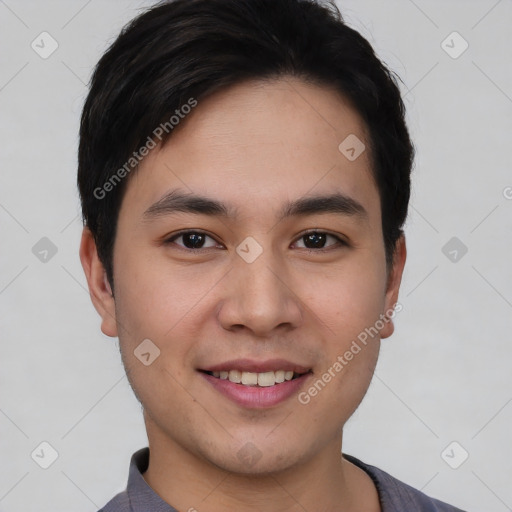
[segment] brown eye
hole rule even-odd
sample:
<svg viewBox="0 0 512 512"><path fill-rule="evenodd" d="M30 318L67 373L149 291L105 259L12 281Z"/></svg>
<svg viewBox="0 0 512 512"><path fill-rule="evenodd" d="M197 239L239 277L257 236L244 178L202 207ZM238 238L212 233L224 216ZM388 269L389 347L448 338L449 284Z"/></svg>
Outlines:
<svg viewBox="0 0 512 512"><path fill-rule="evenodd" d="M303 241L305 249L312 250L320 250L328 248L333 246L340 245L347 245L342 239L334 235L325 232L317 231L313 231L302 235L298 241ZM334 243L326 245L329 239L334 240Z"/></svg>
<svg viewBox="0 0 512 512"><path fill-rule="evenodd" d="M196 231L185 231L187 232L182 232L175 235L165 241L166 245L175 243L177 245L185 249L192 250L202 249L211 247L215 247L217 243L213 238L206 234L202 232ZM208 244L210 245L205 245L208 239L212 241ZM181 239L183 243L177 243L176 240L178 240Z"/></svg>

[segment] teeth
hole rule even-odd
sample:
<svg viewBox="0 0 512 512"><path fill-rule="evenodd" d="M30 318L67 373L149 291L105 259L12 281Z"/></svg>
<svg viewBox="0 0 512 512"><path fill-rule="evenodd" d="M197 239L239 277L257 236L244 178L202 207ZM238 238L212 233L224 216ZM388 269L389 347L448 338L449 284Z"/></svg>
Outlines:
<svg viewBox="0 0 512 512"><path fill-rule="evenodd" d="M281 370L275 372L275 381L276 383L280 383L284 382L285 378L285 371Z"/></svg>
<svg viewBox="0 0 512 512"><path fill-rule="evenodd" d="M212 372L213 376L225 380L235 383L240 383L244 385L251 386L269 387L270 386L292 380L294 373L293 371L286 371L282 370L259 373L247 372L242 372L238 370L232 370L228 371L216 371Z"/></svg>
<svg viewBox="0 0 512 512"><path fill-rule="evenodd" d="M246 372L242 372L241 379L241 383L245 385L257 385L258 381L258 374L256 373Z"/></svg>
<svg viewBox="0 0 512 512"><path fill-rule="evenodd" d="M241 383L242 376L242 372L241 372L237 370L233 370L229 371L229 380L232 382L237 383Z"/></svg>
<svg viewBox="0 0 512 512"><path fill-rule="evenodd" d="M275 384L275 372L271 371L270 372L260 373L257 374L257 381L258 385L263 387L272 386Z"/></svg>

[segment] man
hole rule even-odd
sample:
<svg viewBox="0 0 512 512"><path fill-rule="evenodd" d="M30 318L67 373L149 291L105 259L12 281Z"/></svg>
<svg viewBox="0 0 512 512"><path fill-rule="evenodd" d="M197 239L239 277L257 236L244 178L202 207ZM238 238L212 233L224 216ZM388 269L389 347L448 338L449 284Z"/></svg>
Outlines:
<svg viewBox="0 0 512 512"><path fill-rule="evenodd" d="M85 224L79 253L104 334L119 337L121 355L132 388L142 406L150 446L133 454L127 490L113 498L102 510L106 512L196 511L454 511L459 510L423 495L380 470L342 453L343 427L366 394L376 364L381 339L391 336L406 252L403 224L407 216L413 151L396 82L365 39L344 24L335 6L307 0L178 0L162 3L130 22L97 65L81 120L78 180Z"/></svg>

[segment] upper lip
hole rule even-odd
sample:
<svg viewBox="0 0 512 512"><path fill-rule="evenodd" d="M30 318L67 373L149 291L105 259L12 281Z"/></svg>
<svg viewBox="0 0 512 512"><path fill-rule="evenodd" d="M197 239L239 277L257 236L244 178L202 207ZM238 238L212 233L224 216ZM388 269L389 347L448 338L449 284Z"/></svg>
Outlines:
<svg viewBox="0 0 512 512"><path fill-rule="evenodd" d="M283 359L274 359L261 361L250 359L237 359L202 368L199 370L211 372L237 370L244 372L259 373L282 370L301 374L306 373L311 370L311 368Z"/></svg>

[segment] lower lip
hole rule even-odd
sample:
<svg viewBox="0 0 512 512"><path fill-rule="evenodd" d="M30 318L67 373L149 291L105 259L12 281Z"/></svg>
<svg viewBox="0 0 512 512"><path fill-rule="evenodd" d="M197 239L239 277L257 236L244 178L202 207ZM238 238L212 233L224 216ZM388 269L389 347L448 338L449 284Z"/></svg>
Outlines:
<svg viewBox="0 0 512 512"><path fill-rule="evenodd" d="M244 407L260 409L271 407L277 405L298 392L305 382L312 374L310 373L303 374L302 376L292 380L266 387L252 386L248 386L231 382L227 379L220 379L206 373L200 372L203 377L218 391L237 404Z"/></svg>

